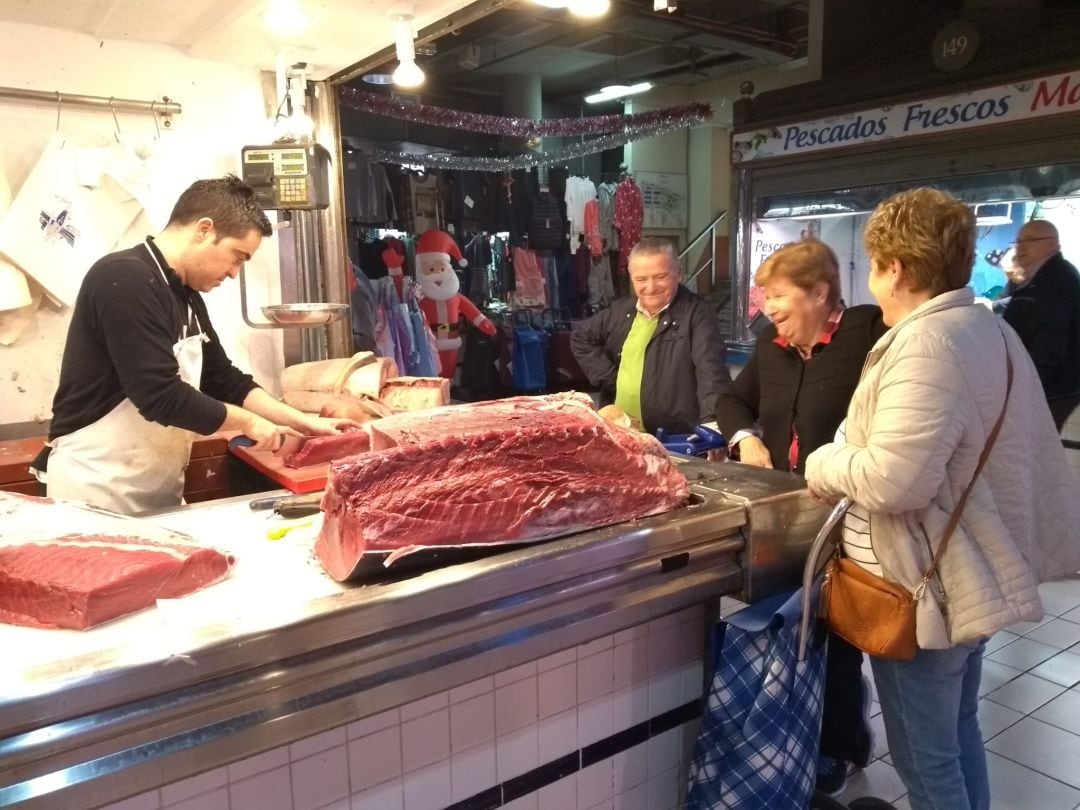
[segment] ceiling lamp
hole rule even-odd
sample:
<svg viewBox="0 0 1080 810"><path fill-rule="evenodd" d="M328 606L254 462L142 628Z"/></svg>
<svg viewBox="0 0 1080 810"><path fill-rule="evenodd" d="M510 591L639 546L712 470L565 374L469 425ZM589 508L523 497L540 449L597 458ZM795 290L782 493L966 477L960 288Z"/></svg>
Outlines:
<svg viewBox="0 0 1080 810"><path fill-rule="evenodd" d="M407 4L400 4L391 10L390 17L393 22L394 38L398 65L392 74L393 83L401 87L410 88L417 87L423 84L426 77L415 61L414 38L412 27L414 15L412 6Z"/></svg>
<svg viewBox="0 0 1080 810"><path fill-rule="evenodd" d="M601 103L648 91L654 86L649 82L641 82L631 85L614 84L605 86L597 93L586 96L584 100L588 103Z"/></svg>
<svg viewBox="0 0 1080 810"><path fill-rule="evenodd" d="M610 10L611 0L531 0L534 4L553 9L567 9L575 16L586 18L593 18L602 16Z"/></svg>
<svg viewBox="0 0 1080 810"><path fill-rule="evenodd" d="M310 27L311 21L310 16L306 13L297 0L269 0L267 7L262 19L265 26L279 37L286 38L302 34Z"/></svg>

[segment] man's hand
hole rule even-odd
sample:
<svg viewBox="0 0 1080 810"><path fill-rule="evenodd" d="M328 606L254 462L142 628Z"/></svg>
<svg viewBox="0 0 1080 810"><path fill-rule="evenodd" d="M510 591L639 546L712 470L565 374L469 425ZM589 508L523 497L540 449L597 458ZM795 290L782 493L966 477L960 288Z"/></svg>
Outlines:
<svg viewBox="0 0 1080 810"><path fill-rule="evenodd" d="M280 449L285 436L298 436L303 435L293 428L277 425L262 417L250 412L242 433L253 441L251 449L256 450L268 450L274 452Z"/></svg>
<svg viewBox="0 0 1080 810"><path fill-rule="evenodd" d="M749 436L742 439L737 446L739 451L741 463L766 468L773 468L770 455L762 440L756 436Z"/></svg>
<svg viewBox="0 0 1080 810"><path fill-rule="evenodd" d="M323 435L331 435L344 430L359 428L360 423L348 418L318 416L304 413L301 419L294 420L294 425L302 435L314 436Z"/></svg>

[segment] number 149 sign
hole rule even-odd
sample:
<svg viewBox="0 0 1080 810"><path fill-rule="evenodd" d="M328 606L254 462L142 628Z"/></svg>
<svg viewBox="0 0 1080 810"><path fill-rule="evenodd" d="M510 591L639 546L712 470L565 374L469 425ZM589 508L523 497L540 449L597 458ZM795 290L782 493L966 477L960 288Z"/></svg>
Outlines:
<svg viewBox="0 0 1080 810"><path fill-rule="evenodd" d="M947 25L938 32L934 39L932 47L932 57L935 68L944 71L955 71L961 69L970 63L978 49L979 41L978 29L968 20L958 20Z"/></svg>

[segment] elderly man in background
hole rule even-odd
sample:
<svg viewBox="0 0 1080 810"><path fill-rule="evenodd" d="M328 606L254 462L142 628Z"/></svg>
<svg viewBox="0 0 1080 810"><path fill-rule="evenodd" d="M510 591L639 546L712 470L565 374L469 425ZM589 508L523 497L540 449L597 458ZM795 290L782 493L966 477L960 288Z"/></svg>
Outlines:
<svg viewBox="0 0 1080 810"><path fill-rule="evenodd" d="M632 250L629 257L629 276L635 296L622 298L584 323L571 337L572 351L590 382L601 390L602 405L613 403L634 421L635 426L652 434L661 427L673 433L686 433L715 416L718 396L730 387L730 375L724 359L724 343L716 315L706 302L681 285L682 266L671 244L663 239L643 238Z"/></svg>
<svg viewBox="0 0 1080 810"><path fill-rule="evenodd" d="M1018 334L1036 366L1055 424L1059 431L1080 401L1080 277L1076 268L1062 256L1057 228L1046 220L1032 220L1022 227L1016 241L1012 265L1005 269L1010 280L1005 291L1004 319Z"/></svg>

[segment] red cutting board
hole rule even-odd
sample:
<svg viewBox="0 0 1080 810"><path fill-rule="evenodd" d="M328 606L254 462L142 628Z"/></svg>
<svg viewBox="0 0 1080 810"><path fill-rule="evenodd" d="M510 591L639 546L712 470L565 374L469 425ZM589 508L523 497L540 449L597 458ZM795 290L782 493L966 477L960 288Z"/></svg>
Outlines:
<svg viewBox="0 0 1080 810"><path fill-rule="evenodd" d="M274 455L271 451L257 451L231 440L228 447L231 453L272 480L294 493L300 494L315 492L325 489L330 462L293 469L285 466L282 458Z"/></svg>

